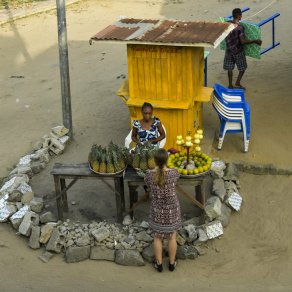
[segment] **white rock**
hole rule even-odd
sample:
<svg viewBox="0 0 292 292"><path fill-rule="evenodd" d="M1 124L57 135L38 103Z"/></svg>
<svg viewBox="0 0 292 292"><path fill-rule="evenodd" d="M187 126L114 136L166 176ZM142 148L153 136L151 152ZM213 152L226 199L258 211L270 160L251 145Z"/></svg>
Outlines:
<svg viewBox="0 0 292 292"><path fill-rule="evenodd" d="M17 190L21 191L23 194L27 193L32 192L32 190L31 186L26 183L27 182L23 182L18 186Z"/></svg>
<svg viewBox="0 0 292 292"><path fill-rule="evenodd" d="M52 133L56 134L57 136L61 137L65 135L69 132L69 129L68 129L63 126L57 126L52 128Z"/></svg>
<svg viewBox="0 0 292 292"><path fill-rule="evenodd" d="M23 157L21 157L17 165L18 166L29 166L31 162L31 158L33 155L34 154L30 154L28 155L27 155Z"/></svg>
<svg viewBox="0 0 292 292"><path fill-rule="evenodd" d="M69 141L70 137L65 135L65 136L58 138L59 141L64 145L65 144Z"/></svg>
<svg viewBox="0 0 292 292"><path fill-rule="evenodd" d="M108 229L104 227L100 227L100 228L92 230L91 232L92 236L96 239L96 241L100 242L106 239L106 238L110 236L110 233Z"/></svg>
<svg viewBox="0 0 292 292"><path fill-rule="evenodd" d="M13 227L16 229L18 229L21 223L23 218L28 211L30 211L30 206L28 205L24 205L24 206L11 216L10 219L11 222Z"/></svg>
<svg viewBox="0 0 292 292"><path fill-rule="evenodd" d="M1 187L0 192L2 194L6 193L4 192L9 192L13 185L15 184L17 177L14 177L9 180L10 181L5 182L3 186Z"/></svg>
<svg viewBox="0 0 292 292"><path fill-rule="evenodd" d="M123 223L122 224L127 226L128 225L132 224L133 222L133 220L132 220L130 215L126 215L124 218Z"/></svg>
<svg viewBox="0 0 292 292"><path fill-rule="evenodd" d="M39 223L39 215L31 211L30 211L26 213L19 227L19 233L25 236L29 237L31 232L31 229L33 225L38 225Z"/></svg>
<svg viewBox="0 0 292 292"><path fill-rule="evenodd" d="M8 218L17 211L16 205L8 203L3 197L1 200L0 198L0 222L4 222L8 221Z"/></svg>

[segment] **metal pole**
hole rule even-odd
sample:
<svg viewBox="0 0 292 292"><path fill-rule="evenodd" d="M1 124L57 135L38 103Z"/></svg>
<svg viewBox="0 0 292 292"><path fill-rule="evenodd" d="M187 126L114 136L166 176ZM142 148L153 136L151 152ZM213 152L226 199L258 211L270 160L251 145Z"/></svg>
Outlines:
<svg viewBox="0 0 292 292"><path fill-rule="evenodd" d="M72 116L71 105L70 82L69 70L68 51L67 40L66 17L65 4L65 0L56 0L57 11L58 29L58 34L59 56L59 60L61 83L62 104L63 122L64 126L69 129L69 135L72 140L73 138Z"/></svg>

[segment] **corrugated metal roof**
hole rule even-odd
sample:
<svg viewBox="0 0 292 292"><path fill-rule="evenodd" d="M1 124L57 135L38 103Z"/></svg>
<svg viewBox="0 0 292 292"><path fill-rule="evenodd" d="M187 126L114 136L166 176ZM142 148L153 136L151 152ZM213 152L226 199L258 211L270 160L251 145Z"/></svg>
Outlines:
<svg viewBox="0 0 292 292"><path fill-rule="evenodd" d="M163 20L140 19L126 18L118 21L102 30L93 36L89 41L110 41L132 43L140 44L165 45L216 47L229 33L234 27L233 23L224 22L226 23L198 21L199 22L189 21Z"/></svg>

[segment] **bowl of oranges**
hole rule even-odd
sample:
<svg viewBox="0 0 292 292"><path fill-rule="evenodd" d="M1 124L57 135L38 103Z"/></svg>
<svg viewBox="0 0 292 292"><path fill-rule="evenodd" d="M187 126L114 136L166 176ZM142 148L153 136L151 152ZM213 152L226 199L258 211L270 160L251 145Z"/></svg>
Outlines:
<svg viewBox="0 0 292 292"><path fill-rule="evenodd" d="M211 165L212 161L211 157L200 151L195 151L196 150L189 152L189 154L187 158L187 153L186 151L182 151L177 153L170 154L168 158L167 165L168 168L176 168L182 177L187 178L191 178L200 176L204 175L209 172Z"/></svg>

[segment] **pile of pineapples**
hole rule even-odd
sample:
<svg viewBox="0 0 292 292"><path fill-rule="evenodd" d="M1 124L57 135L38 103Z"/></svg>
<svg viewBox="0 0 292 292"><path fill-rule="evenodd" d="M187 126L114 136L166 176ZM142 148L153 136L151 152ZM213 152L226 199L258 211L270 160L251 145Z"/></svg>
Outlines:
<svg viewBox="0 0 292 292"><path fill-rule="evenodd" d="M157 147L151 144L147 144L145 145L137 145L133 154L133 159L132 164L133 168L138 169L139 169L143 172L147 172L147 169L154 169L155 167L154 154L157 149Z"/></svg>
<svg viewBox="0 0 292 292"><path fill-rule="evenodd" d="M131 157L127 149L119 146L110 141L108 147L102 147L101 145L93 144L91 148L91 152L89 153L88 160L91 167L95 172L102 173L107 173L111 174L116 173L124 169L125 169L126 165L130 162Z"/></svg>

